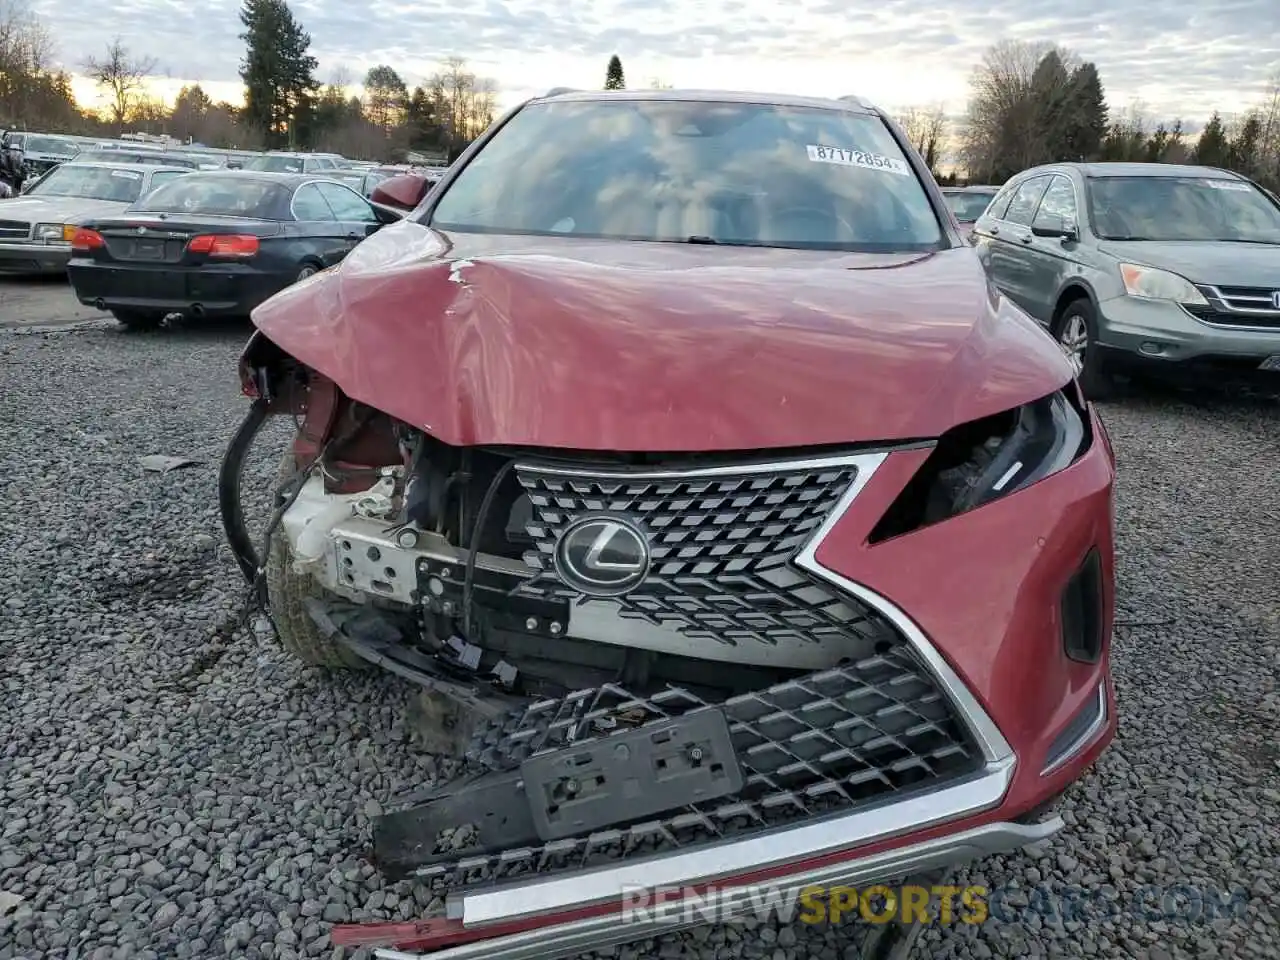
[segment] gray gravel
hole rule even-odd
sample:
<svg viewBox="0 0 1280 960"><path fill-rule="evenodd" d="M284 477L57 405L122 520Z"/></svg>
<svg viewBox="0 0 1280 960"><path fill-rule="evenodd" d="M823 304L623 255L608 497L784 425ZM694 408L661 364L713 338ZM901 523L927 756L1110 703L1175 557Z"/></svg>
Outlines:
<svg viewBox="0 0 1280 960"><path fill-rule="evenodd" d="M361 858L369 812L435 772L432 761L415 750L402 722L408 687L378 674L338 677L299 667L250 632L229 627L241 601L241 583L221 541L214 489L216 462L243 405L233 376L245 328L135 335L93 323L71 330L0 330L0 486L7 509L0 519L0 894L0 957L341 957L326 938L333 921L413 917L430 898L421 886L385 886ZM1069 831L1043 851L985 862L955 880L1006 890L997 922L929 929L921 956L1277 957L1280 953L1280 921L1271 902L1280 888L1280 694L1277 690L1280 554L1280 407L1272 403L1188 402L1148 393L1105 408L1121 462L1121 598L1115 658L1123 714L1120 740L1066 803ZM844 959L848 930L747 924L701 930L616 951L619 957ZM1151 886L1242 891L1234 912L1190 922L1185 906L1166 919L1141 897ZM1086 911L1055 919L1027 906L1073 887L1084 887ZM191 457L203 463L166 474L144 473L137 460L148 453Z"/></svg>

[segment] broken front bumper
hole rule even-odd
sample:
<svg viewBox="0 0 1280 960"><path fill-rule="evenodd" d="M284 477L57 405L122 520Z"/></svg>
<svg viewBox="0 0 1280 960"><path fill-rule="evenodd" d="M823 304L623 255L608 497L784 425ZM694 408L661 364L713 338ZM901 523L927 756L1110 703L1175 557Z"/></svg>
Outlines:
<svg viewBox="0 0 1280 960"><path fill-rule="evenodd" d="M1048 840L1064 826L1057 815L1040 823L990 822L962 831L892 848L892 835L906 826L895 811L868 811L783 832L762 843L751 842L648 861L621 874L616 868L584 872L562 880L507 885L451 899L448 918L418 922L336 927L331 934L334 945L371 946L381 960L406 960L427 953L436 960L549 960L742 916L760 902L794 903L804 888L846 886L861 888L950 867ZM1008 767L965 786L963 793L937 799L946 806L926 805L915 811L925 820L946 814L948 808L985 803L1002 794ZM835 848L860 835L871 838L869 845L853 850ZM798 861L793 859L802 849L827 851ZM669 884L655 883L654 877L676 878ZM632 884L646 893L632 893Z"/></svg>
<svg viewBox="0 0 1280 960"><path fill-rule="evenodd" d="M847 665L716 704L685 704L677 711L649 696L646 724L712 709L724 713L734 739L734 757L752 791L726 798L705 785L642 824L615 830L588 817L559 834L534 810L502 806L502 798L539 791L553 780L524 765L531 759L565 760L585 748L594 767L605 766L612 734L536 738L527 752L509 750L525 729L502 727L505 755L488 766L488 811L504 822L498 831L479 829L480 849L438 856L440 826L457 824L460 812L447 801L468 789L462 784L380 822L382 853L402 871L437 880L448 892L446 918L360 931L362 943L446 951L445 957L545 957L592 949L706 921L678 907L689 895L719 897L721 918L744 906L733 892L768 884L789 892L812 885L863 884L895 879L1042 840L1062 827L1057 817L1039 824L1015 821L1059 791L1100 753L1115 722L1105 664L1082 667L1079 682L1050 705L1063 716L1028 732L1016 723L1008 727L1024 738L1073 733L1049 758L1023 746L1015 783L1015 754L986 709L912 618L882 592L849 580L823 563L822 542L887 458L882 452L843 457L856 477L785 561L804 583L751 584L784 611L799 602L829 604L833 588L842 607L823 606L840 632L856 622L886 624ZM311 553L328 582L370 580L359 592L394 599L400 583L419 583L423 565L457 567L462 555L438 556L430 543L415 542L413 555L384 563L399 545L385 526L378 532L353 517L333 526L328 545ZM1044 542L1074 537L1070 552L1107 533L1106 476L1080 478L1081 469L1044 484L1094 485L1084 501L1059 498L1087 522L1051 523L1031 558L1051 555ZM439 687L431 664L405 665L392 640L350 636L347 644L363 656ZM624 922L621 915L631 890L673 891L669 908ZM1072 573L1065 563L1035 580L1037 593L1023 595L1036 609L1055 610L1059 578ZM1052 621L1016 632L1036 649L1059 642ZM915 562L891 567L915 571L912 587L945 582L918 572L934 555L916 548ZM1002 658L1017 669L1034 662L1044 682L1057 679L1052 658ZM724 589L697 595L698 612L736 597ZM641 478L642 493L665 505L668 492ZM743 496L777 495L765 476ZM747 829L725 829L724 807L745 821ZM690 599L693 579L661 583L681 588ZM627 808L627 816L649 818L652 811ZM993 594L1018 593L1018 579ZM930 616L946 604L918 604ZM796 687L808 691L798 702L787 698ZM1033 497L1012 508L1034 512ZM361 564L377 548L377 568ZM666 842L646 845L644 830ZM850 788L879 783L871 794ZM293 542L304 549L306 536L299 530ZM783 467L752 468L755 476ZM896 779L914 769L928 775ZM708 727L700 742L717 740Z"/></svg>

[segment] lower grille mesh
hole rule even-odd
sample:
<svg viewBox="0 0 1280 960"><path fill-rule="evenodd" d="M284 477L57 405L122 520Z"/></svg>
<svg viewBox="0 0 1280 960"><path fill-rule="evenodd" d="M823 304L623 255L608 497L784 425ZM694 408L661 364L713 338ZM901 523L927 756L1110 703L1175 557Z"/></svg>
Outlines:
<svg viewBox="0 0 1280 960"><path fill-rule="evenodd" d="M468 856L464 848L417 872L452 888L530 874L556 872L705 843L838 813L921 788L936 787L977 770L982 755L946 698L910 649L901 644L855 664L813 674L736 697L719 705L728 718L735 752L746 778L741 795L687 807L667 817L529 848ZM479 731L468 758L489 770L514 770L526 757L605 736L612 730L634 727L710 707L688 691L672 688L645 698L616 686L606 686L558 700L543 701Z"/></svg>

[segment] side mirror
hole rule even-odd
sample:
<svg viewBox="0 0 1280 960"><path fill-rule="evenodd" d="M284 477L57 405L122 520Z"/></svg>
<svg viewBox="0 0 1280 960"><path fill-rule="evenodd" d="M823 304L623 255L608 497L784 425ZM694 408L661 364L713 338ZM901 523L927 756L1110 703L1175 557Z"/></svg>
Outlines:
<svg viewBox="0 0 1280 960"><path fill-rule="evenodd" d="M409 210L391 207L371 199L371 203L377 222L372 226L379 227L397 222L406 216Z"/></svg>
<svg viewBox="0 0 1280 960"><path fill-rule="evenodd" d="M426 178L418 174L409 173L389 178L376 185L370 199L376 204L402 210L407 212L415 209L428 192L430 185Z"/></svg>
<svg viewBox="0 0 1280 960"><path fill-rule="evenodd" d="M1033 225L1032 232L1035 236L1050 238L1058 238L1065 242L1076 242L1079 238L1078 228L1073 218L1047 217L1048 222L1041 225Z"/></svg>

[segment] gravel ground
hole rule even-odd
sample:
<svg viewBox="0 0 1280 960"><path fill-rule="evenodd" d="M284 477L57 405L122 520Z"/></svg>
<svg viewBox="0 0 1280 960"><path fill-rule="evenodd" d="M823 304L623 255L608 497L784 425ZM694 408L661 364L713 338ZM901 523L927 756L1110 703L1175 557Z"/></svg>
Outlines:
<svg viewBox="0 0 1280 960"><path fill-rule="evenodd" d="M247 630L231 629L243 591L221 539L214 492L216 462L243 406L233 376L244 327L131 335L99 323L0 331L3 583L0 618L0 960L17 957L342 957L326 937L332 921L413 917L430 898L422 887L385 885L360 858L368 818L391 796L433 773L433 761L415 751L403 722L408 687L378 674L337 678L295 665ZM1280 813L1277 575L1280 406L1270 402L1186 401L1147 393L1106 407L1120 462L1121 599L1115 661L1123 715L1119 741L1066 802L1069 830L1041 852L987 861L956 880L1007 891L991 923L929 929L920 956L1275 957L1280 954ZM618 950L618 957L846 959L841 929L749 924L712 928ZM1182 905L1166 918L1143 891L1177 886L1238 892L1237 902L1213 921ZM1086 911L1053 918L1034 908L1042 891L1062 893L1084 887ZM142 472L137 459L146 454L180 454L203 462L165 475Z"/></svg>

